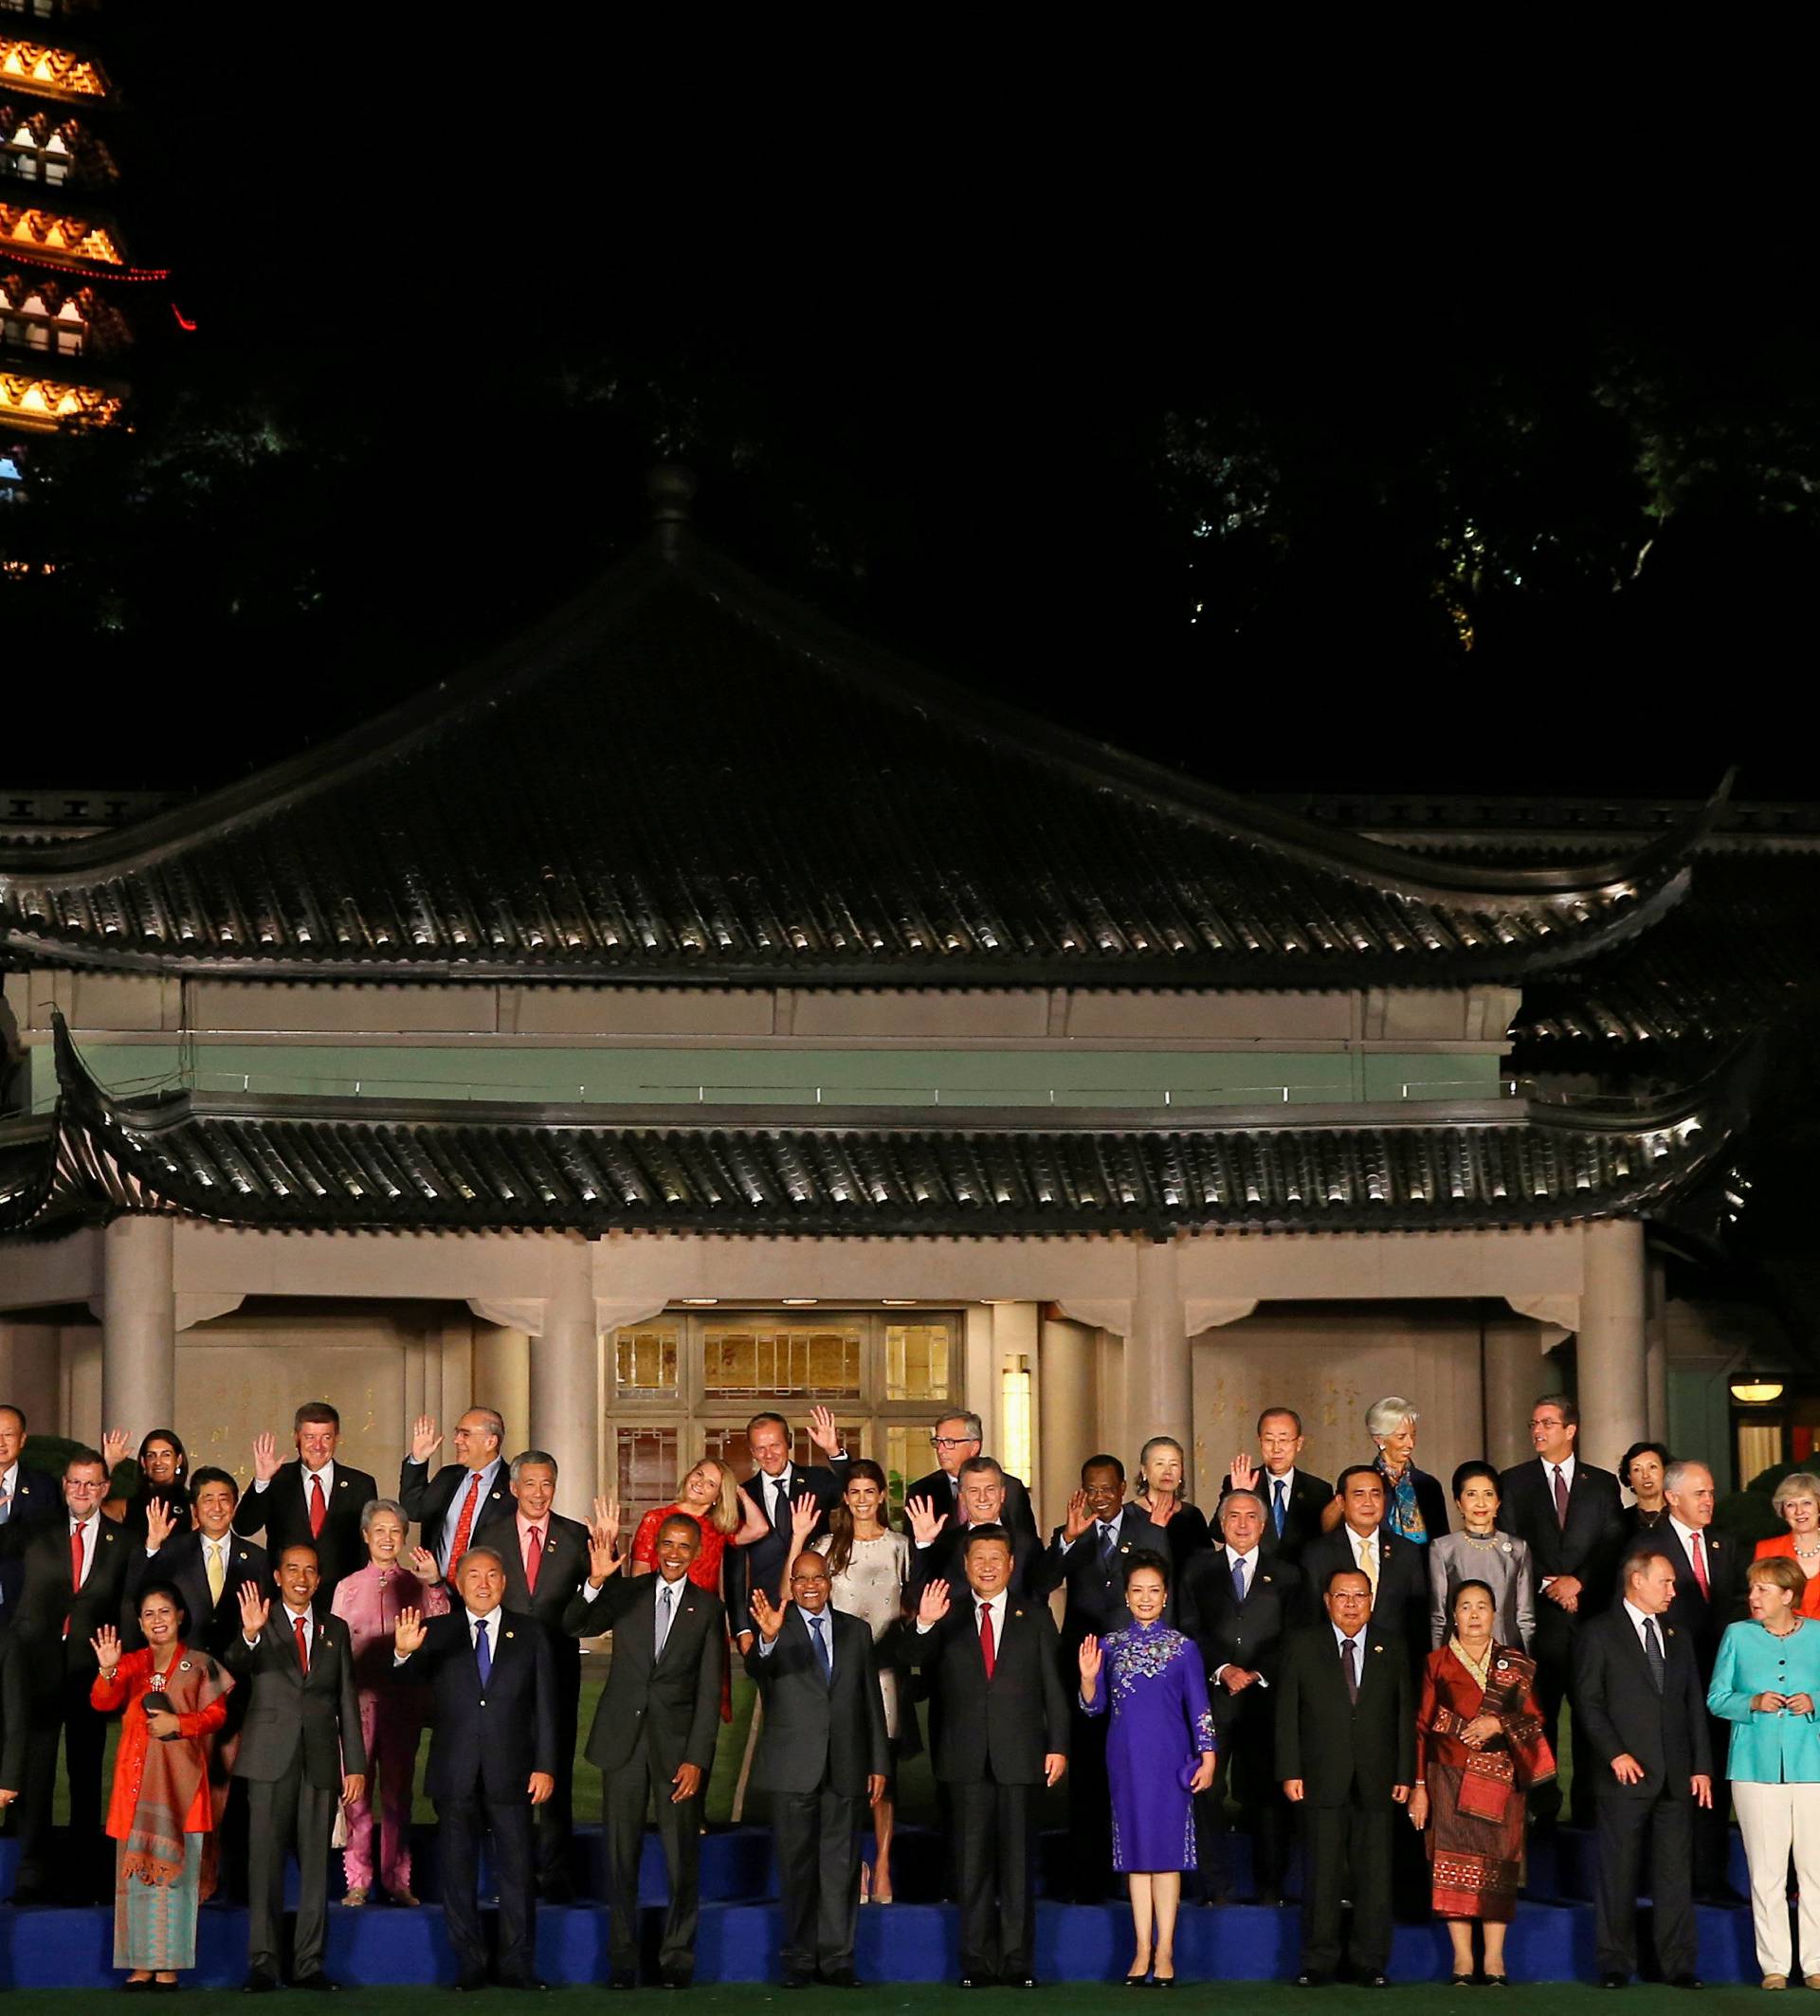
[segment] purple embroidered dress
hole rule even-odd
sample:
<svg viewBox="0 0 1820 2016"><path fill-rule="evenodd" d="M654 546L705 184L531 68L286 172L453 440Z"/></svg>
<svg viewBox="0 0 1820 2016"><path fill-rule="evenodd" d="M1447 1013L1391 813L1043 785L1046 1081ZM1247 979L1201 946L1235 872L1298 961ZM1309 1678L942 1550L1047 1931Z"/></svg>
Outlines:
<svg viewBox="0 0 1820 2016"><path fill-rule="evenodd" d="M1185 1782L1202 1753L1216 1747L1202 1660L1192 1640L1164 1626L1135 1624L1101 1638L1102 1666L1093 1703L1082 1703L1087 1715L1104 1714L1109 1698L1113 1716L1107 1743L1114 1866L1119 1873L1152 1873L1195 1869L1196 1863L1192 1798Z"/></svg>

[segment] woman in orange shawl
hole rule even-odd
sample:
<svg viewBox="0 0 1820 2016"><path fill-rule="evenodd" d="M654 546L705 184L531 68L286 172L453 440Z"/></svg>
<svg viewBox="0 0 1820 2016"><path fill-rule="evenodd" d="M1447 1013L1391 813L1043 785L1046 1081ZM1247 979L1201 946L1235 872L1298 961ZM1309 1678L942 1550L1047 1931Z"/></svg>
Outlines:
<svg viewBox="0 0 1820 2016"><path fill-rule="evenodd" d="M181 1643L184 1602L173 1585L154 1582L139 1596L138 1620L147 1646L123 1657L118 1632L106 1626L91 1641L100 1669L91 1690L91 1705L100 1713L125 1709L105 1831L118 1843L114 1965L130 1970L128 1989L175 1986L178 1971L194 1966L198 1904L213 1885L213 1837L227 1801L227 1764L214 1740L226 1720L232 1680L210 1657Z"/></svg>
<svg viewBox="0 0 1820 2016"><path fill-rule="evenodd" d="M1453 1950L1454 1986L1474 1982L1472 1924L1476 1918L1483 1926L1483 1978L1489 1985L1505 1982L1504 1941L1520 1879L1528 1788L1554 1777L1556 1770L1534 1691L1535 1664L1521 1650L1494 1643L1496 1598L1486 1582L1466 1579L1455 1589L1451 1601L1451 1636L1426 1660L1416 1725L1417 1782L1408 1807L1412 1825L1429 1829L1433 1912L1446 1921Z"/></svg>

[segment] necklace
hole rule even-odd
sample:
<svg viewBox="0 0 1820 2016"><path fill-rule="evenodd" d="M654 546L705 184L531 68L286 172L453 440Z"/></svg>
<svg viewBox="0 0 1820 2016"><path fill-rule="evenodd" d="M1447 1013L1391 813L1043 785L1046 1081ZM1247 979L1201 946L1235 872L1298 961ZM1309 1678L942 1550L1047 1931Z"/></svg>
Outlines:
<svg viewBox="0 0 1820 2016"><path fill-rule="evenodd" d="M1797 1556L1804 1559L1811 1559L1820 1554L1820 1535L1815 1535L1815 1546L1808 1548L1801 1548L1798 1537L1794 1544L1794 1552Z"/></svg>
<svg viewBox="0 0 1820 2016"><path fill-rule="evenodd" d="M1483 1535L1474 1534L1469 1530L1463 1529L1462 1536L1470 1545L1483 1551L1493 1549L1498 1545L1499 1537L1495 1531Z"/></svg>

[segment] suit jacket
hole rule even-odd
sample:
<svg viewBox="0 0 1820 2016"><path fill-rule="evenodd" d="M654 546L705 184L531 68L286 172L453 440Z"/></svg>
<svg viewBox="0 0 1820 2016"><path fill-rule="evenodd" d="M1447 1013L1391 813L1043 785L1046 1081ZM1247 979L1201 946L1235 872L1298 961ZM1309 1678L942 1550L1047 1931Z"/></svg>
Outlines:
<svg viewBox="0 0 1820 2016"><path fill-rule="evenodd" d="M1069 1733L1068 1697L1062 1686L1057 1631L1046 1603L1008 1597L992 1676L987 1679L971 1590L963 1583L944 1618L925 1633L909 1622L901 1626L901 1644L907 1661L921 1669L937 1710L930 1719L934 1774L941 1782L981 1783L989 1764L993 1781L1005 1785L1041 1785L1046 1753L1067 1754Z"/></svg>
<svg viewBox="0 0 1820 2016"><path fill-rule="evenodd" d="M233 1519L233 1531L248 1537L264 1529L266 1554L275 1565L286 1547L308 1544L316 1548L321 1580L315 1604L319 1614L328 1614L336 1582L366 1566L369 1558L360 1531L360 1518L366 1505L380 1495L375 1480L369 1474L336 1462L333 1490L329 1494L321 1535L312 1538L300 1460L283 1463L263 1493L249 1484L241 1496Z"/></svg>
<svg viewBox="0 0 1820 2016"><path fill-rule="evenodd" d="M769 1535L747 1545L730 1548L726 1557L725 1581L728 1612L734 1636L753 1629L750 1612L750 1591L761 1587L774 1604L780 1601L789 1560L792 1527L787 1510L780 1524L773 1522ZM822 1517L809 1538L813 1539L827 1531L827 1513L841 1498L845 1486L846 1463L843 1461L834 1466L792 1464L789 1495L792 1501L806 1493L814 1496ZM738 1486L748 1502L755 1507L761 1517L769 1518L769 1492L762 1488L762 1474L755 1471Z"/></svg>
<svg viewBox="0 0 1820 2016"><path fill-rule="evenodd" d="M611 1631L614 1652L586 1746L586 1754L603 1772L619 1769L631 1758L642 1735L662 1773L669 1776L682 1762L697 1765L705 1774L711 1768L719 1727L721 1683L725 1666L725 1609L719 1599L681 1577L677 1608L661 1660L655 1657L656 1599L663 1583L661 1572L631 1578L622 1570L589 1602L584 1589L570 1597L563 1627L577 1638Z"/></svg>
<svg viewBox="0 0 1820 2016"><path fill-rule="evenodd" d="M30 1697L25 1671L27 1650L11 1631L0 1632L0 1789L23 1790L27 1739L30 1716Z"/></svg>
<svg viewBox="0 0 1820 2016"><path fill-rule="evenodd" d="M1665 1789L1683 1799L1690 1798L1689 1778L1710 1773L1712 1767L1705 1700L1690 1636L1664 1619L1658 1620L1665 1653L1665 1687L1659 1697L1652 1680L1648 1661L1627 1609L1621 1601L1585 1624L1575 1637L1574 1709L1576 1724L1601 1761L1598 1796L1653 1799ZM1616 1757L1628 1753L1645 1767L1645 1779L1633 1786L1622 1786L1608 1768Z"/></svg>
<svg viewBox="0 0 1820 2016"><path fill-rule="evenodd" d="M1536 1583L1538 1635L1583 1624L1610 1602L1624 1531L1616 1476L1576 1460L1564 1526L1556 1517L1548 1469L1539 1456L1502 1473L1499 1527L1523 1538L1529 1544ZM1567 1613L1543 1594L1543 1581L1562 1573L1576 1576L1584 1585L1577 1615Z"/></svg>
<svg viewBox="0 0 1820 2016"><path fill-rule="evenodd" d="M318 1619L313 1636L308 1675L300 1671L284 1606L275 1599L265 1626L253 1647L237 1629L227 1645L222 1661L249 1692L233 1775L263 1783L278 1782L299 1768L305 1783L319 1790L338 1792L343 1773L363 1775L367 1769L349 1631L340 1619Z"/></svg>
<svg viewBox="0 0 1820 2016"><path fill-rule="evenodd" d="M1149 1549L1170 1561L1167 1529L1156 1527L1141 1510L1128 1501L1123 1507L1119 1537L1110 1567L1101 1560L1097 1527L1090 1528L1074 1544L1065 1543L1065 1527L1057 1527L1037 1571L1037 1593L1045 1599L1060 1587L1065 1590L1060 1650L1065 1668L1070 1671L1083 1638L1126 1627L1132 1621L1124 1601L1123 1575L1130 1555ZM1174 1594L1165 1620L1174 1622Z"/></svg>
<svg viewBox="0 0 1820 2016"><path fill-rule="evenodd" d="M484 1796L496 1806L529 1806L528 1779L534 1771L555 1775L558 1764L553 1676L546 1635L534 1622L501 1608L495 1612L491 1671L482 1687L465 1607L459 1603L450 1613L428 1620L424 1645L391 1672L394 1682L428 1682L433 1696L432 1735L424 1786L430 1798L441 1801Z"/></svg>
<svg viewBox="0 0 1820 2016"><path fill-rule="evenodd" d="M1307 1543L1321 1535L1321 1514L1336 1496L1331 1482L1298 1468L1286 1498L1284 1528L1280 1537L1275 1535L1274 1518L1269 1516L1270 1479L1261 1468L1257 1489L1266 1505L1265 1538L1273 1541L1277 1552L1289 1563L1298 1562ZM1222 1482L1221 1500L1232 1490L1228 1475ZM1217 1518L1213 1530L1218 1531Z"/></svg>
<svg viewBox="0 0 1820 2016"><path fill-rule="evenodd" d="M26 1657L27 1687L35 1698L46 1699L66 1680L91 1680L98 1669L89 1640L103 1624L120 1630L126 1625L125 1589L132 1544L114 1522L101 1517L87 1577L80 1591L71 1592L68 1527L61 1516L53 1521L37 1521L22 1554L23 1585L13 1619L13 1630L30 1648Z"/></svg>
<svg viewBox="0 0 1820 2016"><path fill-rule="evenodd" d="M928 1549L919 1549L912 1536L905 1603L913 1610L923 1589L931 1580L945 1579L956 1590L965 1581L961 1547L968 1527L950 1519ZM1011 1527L1012 1560L1011 1591L1020 1597L1039 1597L1046 1592L1041 1586L1046 1551L1034 1535Z"/></svg>
<svg viewBox="0 0 1820 2016"><path fill-rule="evenodd" d="M1203 1659L1219 1747L1226 1750L1226 1734L1243 1718L1247 1726L1260 1725L1264 1740L1270 1741L1274 1712L1272 1696L1285 1635L1301 1612L1300 1571L1262 1547L1257 1553L1242 1605L1233 1590L1229 1550L1216 1546L1192 1560L1181 1577L1176 1599L1176 1626L1194 1639ZM1215 1672L1229 1663L1260 1674L1265 1684L1233 1694L1214 1682Z"/></svg>
<svg viewBox="0 0 1820 2016"><path fill-rule="evenodd" d="M1006 1496L1003 1521L1014 1535L1025 1535L1036 1551L1041 1551L1042 1541L1026 1483L1012 1474L1005 1473ZM952 1527L960 1523L956 1488L946 1473L938 1469L911 1483L905 1494L905 1502L916 1497L929 1497L943 1514L945 1524ZM915 1539L907 1511L901 1516L901 1530Z"/></svg>
<svg viewBox="0 0 1820 2016"><path fill-rule="evenodd" d="M1426 1545L1399 1538L1381 1526L1376 1535L1380 1576L1372 1619L1374 1629L1402 1641L1405 1648L1418 1663L1427 1655L1429 1588ZM1343 1523L1304 1549L1301 1563L1305 1588L1306 1616L1326 1622L1323 1602L1327 1579L1334 1570L1356 1566L1349 1532Z"/></svg>
<svg viewBox="0 0 1820 2016"><path fill-rule="evenodd" d="M15 1477L12 1506L6 1523L0 1526L0 1621L7 1620L19 1599L24 1584L23 1553L37 1527L64 1513L64 1505L59 1480L44 1472L30 1468L21 1462Z"/></svg>
<svg viewBox="0 0 1820 2016"><path fill-rule="evenodd" d="M401 1466L398 1498L410 1517L420 1525L422 1544L430 1551L445 1572L447 1565L443 1556L444 1527L453 1501L465 1490L470 1472L464 1463L447 1463L430 1479L428 1464L407 1457ZM510 1490L507 1463L500 1460L490 1485L479 1494L468 1543L474 1545L484 1521L516 1515L516 1501Z"/></svg>
<svg viewBox="0 0 1820 2016"><path fill-rule="evenodd" d="M1711 1681L1720 1641L1728 1625L1747 1615L1745 1575L1752 1557L1750 1543L1740 1543L1710 1524L1703 1533L1710 1595L1702 1595L1694 1573L1691 1558L1671 1523L1665 1520L1648 1535L1667 1553L1675 1567L1676 1589L1665 1621L1685 1634L1692 1644L1702 1687Z"/></svg>
<svg viewBox="0 0 1820 2016"><path fill-rule="evenodd" d="M1364 1631L1357 1702L1349 1699L1337 1637L1323 1611L1321 1623L1292 1632L1285 1647L1275 1687L1276 1773L1279 1781L1302 1780L1308 1803L1321 1807L1347 1805L1354 1788L1366 1802L1388 1802L1394 1785L1413 1785L1415 1773L1414 1698L1407 1647L1371 1623Z"/></svg>
<svg viewBox="0 0 1820 2016"><path fill-rule="evenodd" d="M138 1649L144 1643L136 1624L139 1594L148 1582L168 1581L175 1586L184 1599L189 1617L184 1641L224 1662L229 1638L240 1636L239 1590L244 1582L254 1582L264 1595L277 1599L267 1553L260 1546L228 1533L228 1575L219 1607L211 1602L205 1563L202 1534L194 1529L173 1534L155 1554L147 1555L142 1540L128 1538L131 1549L125 1583L125 1605L132 1630L124 1636L129 1649Z"/></svg>
<svg viewBox="0 0 1820 2016"><path fill-rule="evenodd" d="M832 1684L828 1684L813 1647L805 1612L792 1602L769 1656L761 1656L757 1642L745 1656L746 1672L757 1684L763 1703L763 1727L750 1782L758 1789L798 1794L813 1792L826 1782L834 1794L864 1799L869 1775L889 1775L890 1753L870 1626L857 1617L829 1608L823 1613L831 1626Z"/></svg>
<svg viewBox="0 0 1820 2016"><path fill-rule="evenodd" d="M552 1511L548 1517L548 1538L535 1593L527 1586L516 1521L516 1501L508 1494L506 1511L492 1516L485 1526L477 1526L473 1543L497 1548L506 1563L503 1607L513 1613L537 1619L544 1627L554 1661L579 1662L579 1643L563 1628L569 1603L588 1576L590 1564L587 1526Z"/></svg>

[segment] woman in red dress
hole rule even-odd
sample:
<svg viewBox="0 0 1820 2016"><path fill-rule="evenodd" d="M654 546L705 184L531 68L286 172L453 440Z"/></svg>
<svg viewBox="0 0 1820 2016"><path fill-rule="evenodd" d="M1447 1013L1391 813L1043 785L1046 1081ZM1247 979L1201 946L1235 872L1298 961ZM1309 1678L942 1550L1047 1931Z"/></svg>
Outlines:
<svg viewBox="0 0 1820 2016"><path fill-rule="evenodd" d="M703 1458L679 1481L674 1501L646 1513L637 1527L630 1551L630 1573L640 1575L656 1571L656 1538L664 1520L679 1513L694 1518L701 1534L701 1546L686 1576L696 1586L723 1599L722 1570L726 1545L759 1538L768 1528L756 1509L739 1492L732 1471L714 1458ZM730 1662L723 1669L721 1720L731 1722Z"/></svg>
<svg viewBox="0 0 1820 2016"><path fill-rule="evenodd" d="M1483 1980L1494 1985L1505 1982L1504 1942L1520 1878L1528 1789L1556 1775L1534 1689L1535 1662L1520 1649L1494 1643L1496 1599L1488 1584L1472 1578L1458 1584L1451 1600L1451 1636L1425 1662L1421 1700L1416 1719L1417 1780L1408 1809L1414 1826L1429 1829L1433 1912L1446 1921L1453 1950L1454 1986L1474 1982L1472 1923L1483 1925Z"/></svg>

